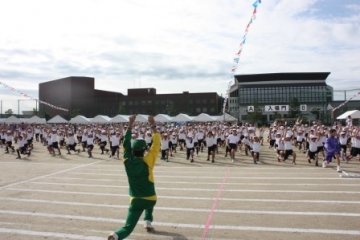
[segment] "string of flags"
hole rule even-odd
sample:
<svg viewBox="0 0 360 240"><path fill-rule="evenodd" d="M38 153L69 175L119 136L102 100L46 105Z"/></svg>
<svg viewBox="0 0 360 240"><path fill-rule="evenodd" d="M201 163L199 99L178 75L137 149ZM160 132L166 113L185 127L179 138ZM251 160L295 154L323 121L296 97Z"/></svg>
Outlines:
<svg viewBox="0 0 360 240"><path fill-rule="evenodd" d="M353 96L341 104L337 107L332 110L333 112L342 107L346 105L347 103L355 98L360 95L360 92L357 93Z"/></svg>
<svg viewBox="0 0 360 240"><path fill-rule="evenodd" d="M67 109L61 108L46 102L33 97L16 89L15 88L10 86L5 83L0 81L0 85L2 85L4 87L9 89L10 90L18 93L24 97L28 98L32 100L37 101L41 104L43 104L55 109L63 111L70 111Z"/></svg>
<svg viewBox="0 0 360 240"><path fill-rule="evenodd" d="M245 29L245 33L243 37L239 46L239 49L235 55L234 59L233 60L233 65L231 69L231 73L230 76L231 80L230 84L234 78L239 62L241 54L243 50L243 46L245 45L247 37L248 32L251 25L256 18L257 8L261 2L261 0L256 0L253 4L254 9L251 17ZM223 107L223 113L225 113L226 105L227 102L229 97L230 91L230 86L228 86L228 89L225 96Z"/></svg>

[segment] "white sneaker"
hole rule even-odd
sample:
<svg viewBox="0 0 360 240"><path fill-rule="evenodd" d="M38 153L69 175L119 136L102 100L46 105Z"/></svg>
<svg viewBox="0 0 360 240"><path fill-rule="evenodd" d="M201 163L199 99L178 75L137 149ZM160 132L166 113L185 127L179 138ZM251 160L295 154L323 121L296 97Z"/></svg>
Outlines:
<svg viewBox="0 0 360 240"><path fill-rule="evenodd" d="M234 159L230 160L233 162L231 163L234 163Z"/></svg>
<svg viewBox="0 0 360 240"><path fill-rule="evenodd" d="M341 166L337 166L337 172L342 172L341 168L339 167Z"/></svg>
<svg viewBox="0 0 360 240"><path fill-rule="evenodd" d="M112 233L108 236L108 240L118 240L118 235L114 232Z"/></svg>
<svg viewBox="0 0 360 240"><path fill-rule="evenodd" d="M145 221L144 226L144 228L148 231L154 230L153 229L153 228L150 221Z"/></svg>
<svg viewBox="0 0 360 240"><path fill-rule="evenodd" d="M325 161L323 161L322 166L324 168L326 168L326 165Z"/></svg>

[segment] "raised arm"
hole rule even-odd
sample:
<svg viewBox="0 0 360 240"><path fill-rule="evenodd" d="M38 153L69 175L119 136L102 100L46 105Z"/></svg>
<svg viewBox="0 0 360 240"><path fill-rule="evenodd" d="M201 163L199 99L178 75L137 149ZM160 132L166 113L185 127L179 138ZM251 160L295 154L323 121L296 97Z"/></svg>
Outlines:
<svg viewBox="0 0 360 240"><path fill-rule="evenodd" d="M137 115L133 115L129 117L129 125L124 137L123 147L124 151L123 158L124 156L124 161L132 155L131 148L131 142L132 128L133 128L136 116Z"/></svg>

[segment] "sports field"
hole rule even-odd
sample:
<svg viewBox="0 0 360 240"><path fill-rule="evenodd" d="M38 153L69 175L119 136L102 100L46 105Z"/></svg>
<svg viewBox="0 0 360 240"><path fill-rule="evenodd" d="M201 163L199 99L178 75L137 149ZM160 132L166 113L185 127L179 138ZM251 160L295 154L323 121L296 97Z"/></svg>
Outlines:
<svg viewBox="0 0 360 240"><path fill-rule="evenodd" d="M263 145L259 162L256 166L250 158L238 152L235 163L224 157L224 149L221 149L214 163L206 161L206 152L200 153L193 164L185 159L184 152L178 152L167 162L158 159L155 171L155 177L158 200L154 213L155 233L147 233L143 228L142 220L128 239L308 239L360 239L360 178L341 178L334 165L326 169L309 164L302 153L298 153L297 166L292 165L291 161L283 163L277 163L275 152ZM35 142L35 148L30 157L25 157L21 160L15 160L16 154L5 154L1 148L0 159L0 239L24 239L28 240L51 239L106 239L108 234L124 224L129 201L127 180L121 160L111 159L94 148L94 159L89 159L85 153L66 155L64 150L61 156L51 157L44 147ZM360 174L360 163L355 159L348 164L342 163L343 175Z"/></svg>

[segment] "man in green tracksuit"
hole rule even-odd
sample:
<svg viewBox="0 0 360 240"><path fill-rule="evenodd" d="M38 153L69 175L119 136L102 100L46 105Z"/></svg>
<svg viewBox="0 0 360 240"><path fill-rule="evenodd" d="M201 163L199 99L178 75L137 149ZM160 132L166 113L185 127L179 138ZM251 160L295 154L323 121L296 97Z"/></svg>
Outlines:
<svg viewBox="0 0 360 240"><path fill-rule="evenodd" d="M124 155L123 160L128 178L129 186L130 204L126 221L125 226L117 230L110 235L109 234L108 240L118 240L123 239L130 235L137 223L143 211L145 211L145 215L144 217L145 223L144 227L149 231L153 230L151 223L153 220L153 210L157 200L154 182L153 169L160 150L160 135L157 131L153 116L149 116L148 119L152 129L152 144L149 152L144 156L145 151L147 147L145 140L141 139L136 139L131 145L132 128L134 124L136 116L133 115L129 117L129 126L126 132L123 145L124 149Z"/></svg>

